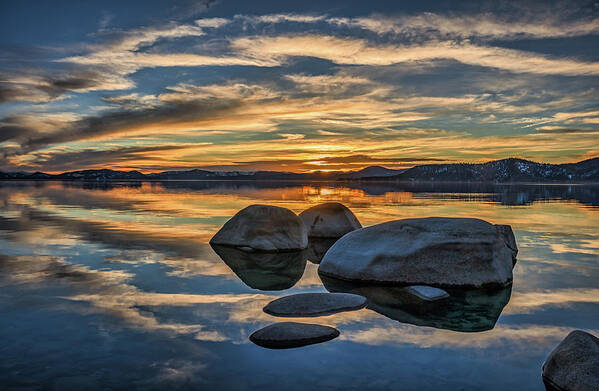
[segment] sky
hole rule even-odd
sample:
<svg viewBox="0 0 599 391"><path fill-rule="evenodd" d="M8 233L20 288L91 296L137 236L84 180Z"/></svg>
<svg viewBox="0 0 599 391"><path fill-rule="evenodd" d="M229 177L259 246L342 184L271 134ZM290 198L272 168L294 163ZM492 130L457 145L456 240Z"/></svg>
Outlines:
<svg viewBox="0 0 599 391"><path fill-rule="evenodd" d="M178 169L309 171L322 170L357 170L374 164L396 169L431 163L476 162L512 157L552 163L573 162L599 156L599 1L484 2L474 1L311 1L293 2L206 0L142 1L1 1L0 6L0 170L56 172L105 168L150 172Z"/></svg>

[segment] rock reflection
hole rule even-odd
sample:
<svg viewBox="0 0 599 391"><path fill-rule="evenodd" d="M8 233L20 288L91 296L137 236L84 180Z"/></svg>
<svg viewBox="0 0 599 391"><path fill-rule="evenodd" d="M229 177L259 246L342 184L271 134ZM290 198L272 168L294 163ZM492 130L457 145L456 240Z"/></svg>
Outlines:
<svg viewBox="0 0 599 391"><path fill-rule="evenodd" d="M307 249L305 250L307 259L311 262L315 264L319 264L328 250L338 239L336 238L320 238L310 237Z"/></svg>
<svg viewBox="0 0 599 391"><path fill-rule="evenodd" d="M284 290L292 287L302 278L306 264L305 251L300 251L275 253L265 252L246 252L234 247L218 245L213 244L212 247L219 256L244 283L251 288L265 291Z"/></svg>
<svg viewBox="0 0 599 391"><path fill-rule="evenodd" d="M503 309L510 299L512 286L494 290L476 289L446 289L451 297L444 299L430 302L422 300L411 294L401 287L365 285L358 285L328 277L321 276L324 286L331 292L343 292L359 294L368 298L367 308L394 320L419 326L425 326L462 332L479 332L493 329Z"/></svg>

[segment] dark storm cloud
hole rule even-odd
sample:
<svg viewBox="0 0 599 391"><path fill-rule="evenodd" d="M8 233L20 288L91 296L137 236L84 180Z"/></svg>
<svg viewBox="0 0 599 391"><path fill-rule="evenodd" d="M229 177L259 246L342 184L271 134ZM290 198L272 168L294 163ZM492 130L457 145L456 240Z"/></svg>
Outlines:
<svg viewBox="0 0 599 391"><path fill-rule="evenodd" d="M13 154L25 154L53 144L83 140L110 135L136 128L151 125L169 125L191 121L199 121L222 115L240 106L240 102L221 103L199 102L175 102L159 107L133 111L111 111L99 116L88 117L67 125L58 131L42 133L32 128L23 127L21 132L16 131L14 124L0 126L0 134L10 133L11 137L4 140L14 140L22 146L19 151L13 151Z"/></svg>
<svg viewBox="0 0 599 391"><path fill-rule="evenodd" d="M36 168L51 167L55 170L61 171L75 169L82 167L92 167L96 165L104 165L108 162L114 163L144 159L144 154L148 153L186 149L189 146L181 145L160 145L158 146L136 147L127 147L105 150L86 149L75 152L56 152L39 154L35 154L34 159L29 161L29 165ZM152 156L152 160L161 160L155 156Z"/></svg>
<svg viewBox="0 0 599 391"><path fill-rule="evenodd" d="M99 69L85 69L64 71L56 74L50 74L43 70L36 70L16 71L0 73L0 103L15 101L38 102L47 102L55 100L61 97L68 92L85 92L94 89L119 89L128 85L127 79L114 79L114 75Z"/></svg>
<svg viewBox="0 0 599 391"><path fill-rule="evenodd" d="M0 143L2 142L20 138L27 137L32 131L31 129L26 127L7 124L9 125L0 126Z"/></svg>

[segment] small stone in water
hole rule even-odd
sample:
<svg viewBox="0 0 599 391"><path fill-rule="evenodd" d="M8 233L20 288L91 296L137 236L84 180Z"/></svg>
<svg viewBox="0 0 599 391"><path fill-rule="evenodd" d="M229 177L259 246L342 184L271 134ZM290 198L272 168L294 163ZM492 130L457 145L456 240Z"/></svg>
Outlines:
<svg viewBox="0 0 599 391"><path fill-rule="evenodd" d="M423 285L416 285L410 286L405 288L406 291L418 297L423 300L429 301L433 301L449 297L449 294L445 291L441 289L429 286Z"/></svg>
<svg viewBox="0 0 599 391"><path fill-rule="evenodd" d="M282 349L299 347L328 341L333 339L340 335L338 330L332 327L322 325L291 322L281 322L269 325L253 333L250 337L250 341L262 347L273 349Z"/></svg>

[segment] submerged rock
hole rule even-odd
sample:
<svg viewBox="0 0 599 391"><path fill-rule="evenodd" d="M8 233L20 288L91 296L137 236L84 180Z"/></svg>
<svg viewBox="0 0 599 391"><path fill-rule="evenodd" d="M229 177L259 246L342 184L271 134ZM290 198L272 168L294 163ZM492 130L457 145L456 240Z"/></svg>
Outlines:
<svg viewBox="0 0 599 391"><path fill-rule="evenodd" d="M368 299L367 308L396 321L421 326L425 326L462 332L479 332L493 329L504 307L509 301L511 294L511 286L497 289L476 289L448 288L449 297L440 300L430 301L423 300L412 294L403 287L358 284L322 276L322 280L326 289L332 292L346 292L362 295Z"/></svg>
<svg viewBox="0 0 599 391"><path fill-rule="evenodd" d="M306 228L301 220L295 213L288 209L269 205L251 205L240 211L223 225L210 241L211 244L250 248L254 250L275 252L301 250L306 248L308 243Z"/></svg>
<svg viewBox="0 0 599 391"><path fill-rule="evenodd" d="M274 316L285 317L300 317L304 316L308 317L328 315L340 312L358 310L365 307L367 302L366 298L359 295L347 293L301 293L280 298L272 301L263 308L264 312Z"/></svg>
<svg viewBox="0 0 599 391"><path fill-rule="evenodd" d="M254 343L265 348L276 349L281 349L299 347L328 341L333 339L340 335L338 330L332 327L315 324L311 324L291 322L280 322L265 327L255 332L250 336L250 340Z"/></svg>
<svg viewBox="0 0 599 391"><path fill-rule="evenodd" d="M295 285L301 278L304 272L306 264L305 254L301 251L277 253L259 252L249 252L233 247L214 245L213 243L212 248L242 281L251 288L268 291L288 289Z"/></svg>
<svg viewBox="0 0 599 391"><path fill-rule="evenodd" d="M449 295L446 291L441 289L428 286L420 285L415 285L404 288L407 292L418 297L423 300L429 301L433 301L443 299L449 297Z"/></svg>
<svg viewBox="0 0 599 391"><path fill-rule="evenodd" d="M306 210L300 213L299 216L302 220L307 228L309 237L332 238L339 238L349 232L353 231L362 227L353 213L345 205L338 203L332 202L317 205Z"/></svg>
<svg viewBox="0 0 599 391"><path fill-rule="evenodd" d="M596 337L584 331L576 330L570 333L551 353L543 365L542 372L543 379L549 389L564 391L595 391L599 390L599 339Z"/></svg>
<svg viewBox="0 0 599 391"><path fill-rule="evenodd" d="M305 250L307 259L311 262L317 264L321 262L323 258L326 253L339 238L322 238L310 237L307 249Z"/></svg>
<svg viewBox="0 0 599 391"><path fill-rule="evenodd" d="M512 269L514 264L515 250L509 247L506 241L508 230L503 226L498 227L482 220L469 218L446 218L432 217L428 218L399 220L376 225L350 232L337 241L326 253L319 267L319 273L331 277L353 281L402 285L424 285L446 287L464 287L507 286L513 281Z"/></svg>

